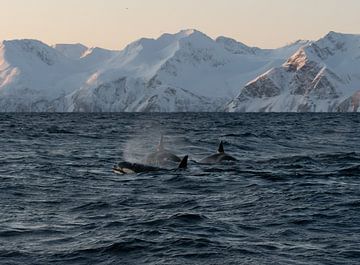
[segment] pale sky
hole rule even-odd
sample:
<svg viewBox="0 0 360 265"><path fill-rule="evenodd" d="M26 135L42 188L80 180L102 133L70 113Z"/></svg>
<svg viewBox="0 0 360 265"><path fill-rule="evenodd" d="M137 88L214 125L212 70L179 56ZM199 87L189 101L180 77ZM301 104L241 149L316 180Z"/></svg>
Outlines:
<svg viewBox="0 0 360 265"><path fill-rule="evenodd" d="M197 29L214 38L220 35L234 38L249 45L265 48L279 47L298 39L318 39L331 30L346 33L360 33L360 0L355 0L0 0L1 7L0 20L0 40L29 38L41 40L49 44L62 43L82 43L90 47L95 46L113 49L121 49L130 42L142 37L156 38L165 32L174 33L182 29Z"/></svg>

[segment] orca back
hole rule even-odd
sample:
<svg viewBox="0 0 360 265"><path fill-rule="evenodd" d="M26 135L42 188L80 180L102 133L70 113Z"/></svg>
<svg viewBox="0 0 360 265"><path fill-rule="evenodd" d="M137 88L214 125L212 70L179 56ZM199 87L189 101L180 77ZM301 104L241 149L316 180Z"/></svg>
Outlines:
<svg viewBox="0 0 360 265"><path fill-rule="evenodd" d="M203 159L198 163L203 164L217 164L222 162L231 161L236 161L238 160L231 156L226 153L225 152L223 141L221 141L219 146L218 151L216 154L209 156Z"/></svg>

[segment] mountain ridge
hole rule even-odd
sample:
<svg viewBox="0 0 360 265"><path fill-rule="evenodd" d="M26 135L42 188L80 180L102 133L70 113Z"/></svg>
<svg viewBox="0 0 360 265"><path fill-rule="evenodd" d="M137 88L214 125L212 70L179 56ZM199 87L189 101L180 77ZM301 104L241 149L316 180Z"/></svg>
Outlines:
<svg viewBox="0 0 360 265"><path fill-rule="evenodd" d="M318 41L297 41L277 49L264 49L248 46L233 39L222 36L214 39L199 31L189 29L173 34L166 33L155 39L143 38L131 43L122 50L109 50L96 47L89 48L81 44L58 44L50 46L40 41L26 39L22 40L4 41L0 43L0 112L12 111L99 112L148 112L227 111L231 112L288 111L358 111L360 80L360 56L360 35L330 32Z"/></svg>

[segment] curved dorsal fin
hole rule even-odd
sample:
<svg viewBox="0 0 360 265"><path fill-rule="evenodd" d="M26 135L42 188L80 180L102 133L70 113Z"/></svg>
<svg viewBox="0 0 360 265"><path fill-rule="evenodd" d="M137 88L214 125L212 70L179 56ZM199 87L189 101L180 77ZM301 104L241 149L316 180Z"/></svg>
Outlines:
<svg viewBox="0 0 360 265"><path fill-rule="evenodd" d="M164 137L162 134L161 137L157 150L158 148L158 151L163 151L165 149L164 146Z"/></svg>
<svg viewBox="0 0 360 265"><path fill-rule="evenodd" d="M225 153L224 148L222 140L219 146L218 153Z"/></svg>
<svg viewBox="0 0 360 265"><path fill-rule="evenodd" d="M186 169L188 165L188 156L185 156L179 165L178 169Z"/></svg>

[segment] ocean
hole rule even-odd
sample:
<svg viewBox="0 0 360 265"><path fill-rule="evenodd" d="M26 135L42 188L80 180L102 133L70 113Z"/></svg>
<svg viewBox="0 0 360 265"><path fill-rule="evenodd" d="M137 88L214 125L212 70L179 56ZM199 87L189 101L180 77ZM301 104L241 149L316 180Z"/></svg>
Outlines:
<svg viewBox="0 0 360 265"><path fill-rule="evenodd" d="M305 265L326 264L360 264L360 116L356 114L260 114L180 113L176 114L0 114L0 264L222 264L301 264ZM180 156L190 155L189 169L182 171L166 171L133 175L117 175L112 172L112 167L121 161L142 162L145 156L155 150L162 133L165 137L166 146ZM238 159L238 162L215 165L200 165L195 162L216 151L220 141L224 142L225 150Z"/></svg>

